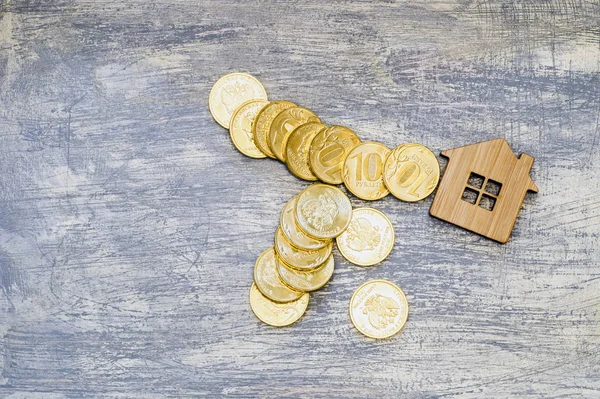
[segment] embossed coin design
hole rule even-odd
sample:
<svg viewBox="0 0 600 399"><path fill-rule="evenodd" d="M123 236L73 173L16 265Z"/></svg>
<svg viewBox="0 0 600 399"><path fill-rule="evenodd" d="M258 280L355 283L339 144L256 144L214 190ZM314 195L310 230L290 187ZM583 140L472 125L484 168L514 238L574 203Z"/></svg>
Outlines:
<svg viewBox="0 0 600 399"><path fill-rule="evenodd" d="M267 100L267 95L265 90L261 83L254 77L245 73L231 73L220 78L213 86L209 95L209 109L214 119L223 127L229 128L232 115L240 105L248 101L255 100Z"/></svg>
<svg viewBox="0 0 600 399"><path fill-rule="evenodd" d="M433 192L439 181L440 171L439 163L435 155L426 147L420 144L405 144L394 149L388 156L385 162L383 175L385 185L394 196L404 201L412 202L420 200L425 198Z"/></svg>
<svg viewBox="0 0 600 399"><path fill-rule="evenodd" d="M277 158L282 161L285 161L285 153L287 141L289 136L294 129L302 124L309 122L320 122L320 119L311 111L307 108L296 106L281 111L274 119L271 125L269 133L269 142L270 148Z"/></svg>
<svg viewBox="0 0 600 399"><path fill-rule="evenodd" d="M279 262L278 267L278 272L281 279L291 287L305 292L317 290L323 287L332 277L334 269L334 260L333 255L330 255L326 262L318 268L311 271L300 271L287 267L283 262Z"/></svg>
<svg viewBox="0 0 600 399"><path fill-rule="evenodd" d="M336 237L345 231L349 224L352 214L352 207L349 199L339 188L323 184L313 184L302 191L297 198L295 210L297 225L307 234L318 239L327 239Z"/></svg>
<svg viewBox="0 0 600 399"><path fill-rule="evenodd" d="M342 172L343 162L349 152L362 141L358 137L352 130L342 126L332 126L317 134L311 142L309 150L309 162L311 170L318 179L326 183L333 184L342 184Z"/></svg>
<svg viewBox="0 0 600 399"><path fill-rule="evenodd" d="M385 214L372 208L359 208L353 210L352 220L346 231L336 238L336 243L341 254L349 261L354 264L361 266L372 266L384 260L392 250L395 242L395 234L392 224Z"/></svg>
<svg viewBox="0 0 600 399"><path fill-rule="evenodd" d="M309 122L295 128L289 136L286 147L285 162L292 174L301 179L312 181L318 180L310 169L309 162L309 153L310 145L314 137L322 130L326 128L325 124L314 122Z"/></svg>
<svg viewBox="0 0 600 399"><path fill-rule="evenodd" d="M272 326L279 327L290 325L299 319L306 311L309 301L309 294L305 293L297 300L285 303L277 303L264 296L253 282L250 292L250 306L255 315L263 322Z"/></svg>
<svg viewBox="0 0 600 399"><path fill-rule="evenodd" d="M352 149L346 158L344 163L342 176L344 184L349 191L359 198L366 200L376 200L385 197L389 192L383 182L383 165L386 158L391 150L383 144L374 142L365 142L358 145Z"/></svg>
<svg viewBox="0 0 600 399"><path fill-rule="evenodd" d="M269 131L274 118L282 111L288 108L294 107L297 105L288 101L274 101L265 106L258 114L253 125L253 133L256 146L266 155L271 158L276 158L270 148L268 143L269 139Z"/></svg>
<svg viewBox="0 0 600 399"><path fill-rule="evenodd" d="M331 254L333 246L333 242L331 240L325 247L315 250L304 250L294 247L287 239L283 233L281 228L278 228L275 237L275 250L280 259L292 268L303 270L309 270L317 268L324 263Z"/></svg>
<svg viewBox="0 0 600 399"><path fill-rule="evenodd" d="M273 248L269 248L259 255L254 268L254 280L259 290L268 298L277 302L289 302L300 298L304 293L293 289L285 284L280 278L277 271L277 264L278 260L275 252Z"/></svg>
<svg viewBox="0 0 600 399"><path fill-rule="evenodd" d="M309 236L298 228L295 218L295 213L296 197L293 197L285 206L280 217L280 226L285 236L292 245L302 249L311 250L321 249L329 244L330 240L318 240Z"/></svg>
<svg viewBox="0 0 600 399"><path fill-rule="evenodd" d="M229 129L231 138L234 145L242 154L252 158L265 158L266 156L255 144L252 132L252 125L255 118L260 109L265 106L268 102L264 100L252 100L241 105L235 112L232 117Z"/></svg>
<svg viewBox="0 0 600 399"><path fill-rule="evenodd" d="M404 326L408 317L408 303L406 297L401 289L389 281L383 280L372 280L361 285L354 293L350 301L349 310L351 321L358 331L370 338L382 339L390 337L399 332Z"/></svg>

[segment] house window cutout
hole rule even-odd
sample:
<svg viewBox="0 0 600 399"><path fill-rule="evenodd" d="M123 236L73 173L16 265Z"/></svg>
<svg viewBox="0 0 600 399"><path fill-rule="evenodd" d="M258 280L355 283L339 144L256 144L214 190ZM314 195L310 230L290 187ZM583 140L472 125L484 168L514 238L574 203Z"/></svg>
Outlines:
<svg viewBox="0 0 600 399"><path fill-rule="evenodd" d="M502 186L502 184L493 180L490 179L489 178L485 187L485 192L496 197L499 196Z"/></svg>
<svg viewBox="0 0 600 399"><path fill-rule="evenodd" d="M468 187L466 187L464 191L462 196L462 200L467 202L471 204L475 204L477 201L479 194L479 192Z"/></svg>
<svg viewBox="0 0 600 399"><path fill-rule="evenodd" d="M490 196L486 194L483 194L480 200L478 206L489 211L493 211L494 207L496 203L496 198Z"/></svg>
<svg viewBox="0 0 600 399"><path fill-rule="evenodd" d="M468 185L472 187L477 189L481 189L485 180L486 179L482 176L473 172L471 172L471 173L468 180Z"/></svg>

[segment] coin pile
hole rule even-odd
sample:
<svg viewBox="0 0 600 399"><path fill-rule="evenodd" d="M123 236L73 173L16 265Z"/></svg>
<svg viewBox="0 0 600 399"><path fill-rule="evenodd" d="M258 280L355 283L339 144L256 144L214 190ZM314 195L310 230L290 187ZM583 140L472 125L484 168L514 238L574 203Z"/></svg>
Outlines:
<svg viewBox="0 0 600 399"><path fill-rule="evenodd" d="M322 184L313 184L305 189L285 205L281 213L279 226L275 234L274 247L266 250L259 255L254 267L254 283L251 289L250 300L251 308L260 320L270 325L281 326L290 324L299 319L306 309L309 298L309 292L322 288L332 277L335 265L332 253L334 237L341 253L353 263L364 266L369 266L379 263L388 256L394 246L394 232L392 224L384 214L372 208L361 208L353 211L349 198L339 189L333 186Z"/></svg>
<svg viewBox="0 0 600 399"><path fill-rule="evenodd" d="M362 142L355 132L344 126L327 126L310 110L288 101L268 101L265 89L257 79L245 73L232 73L222 77L214 84L209 97L209 108L215 120L229 130L232 142L239 151L252 158L275 158L285 163L292 174L301 179L338 185L343 183L352 194L364 200L378 200L390 193L403 201L414 202L425 198L433 192L439 181L440 172L437 158L428 148L420 144L402 144L392 150L378 142Z"/></svg>

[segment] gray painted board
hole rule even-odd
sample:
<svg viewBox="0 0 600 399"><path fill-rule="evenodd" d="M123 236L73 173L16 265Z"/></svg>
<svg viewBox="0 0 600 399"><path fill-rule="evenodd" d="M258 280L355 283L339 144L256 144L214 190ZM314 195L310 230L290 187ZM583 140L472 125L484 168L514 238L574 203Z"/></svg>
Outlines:
<svg viewBox="0 0 600 399"><path fill-rule="evenodd" d="M0 11L0 396L10 398L346 397L351 398L600 398L600 3L596 1L465 1L233 1L1 0ZM272 241L281 207L305 186L276 161L247 159L233 148L227 133L212 120L207 105L208 92L217 78L231 71L247 71L261 79L272 99L288 99L311 108L329 124L348 125L364 139L380 141L389 146L416 141L438 151L498 137L506 138L516 153L527 152L536 158L532 175L541 192L527 197L509 244L501 245L428 216L431 199L409 205L390 197L371 204L352 198L353 206L372 206L385 212L395 225L397 240L391 257L374 268L354 267L335 253L336 269L332 282L312 296L307 314L294 325L280 330L261 324L251 313L247 300L254 260ZM353 290L368 279L389 278L405 290L411 306L407 328L393 339L374 343L351 327L346 307Z"/></svg>

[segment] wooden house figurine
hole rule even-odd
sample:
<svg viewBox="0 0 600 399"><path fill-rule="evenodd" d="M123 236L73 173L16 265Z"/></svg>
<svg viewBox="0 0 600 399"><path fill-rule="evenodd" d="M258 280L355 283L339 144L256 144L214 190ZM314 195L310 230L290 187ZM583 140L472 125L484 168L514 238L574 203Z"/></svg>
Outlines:
<svg viewBox="0 0 600 399"><path fill-rule="evenodd" d="M430 209L430 214L433 216L502 243L506 243L510 236L527 191L539 192L529 174L534 161L534 157L524 153L517 158L506 141L502 138L478 143L444 151L440 154L450 159Z"/></svg>

